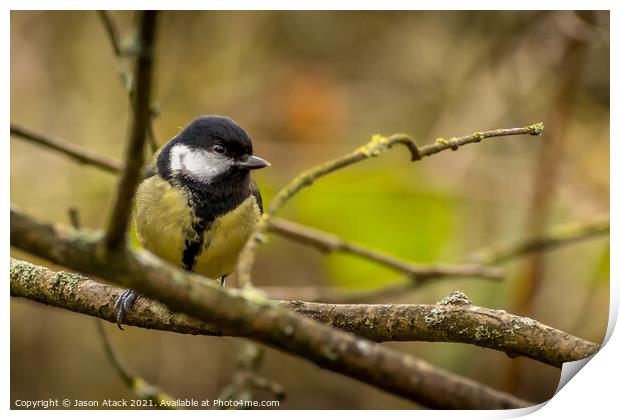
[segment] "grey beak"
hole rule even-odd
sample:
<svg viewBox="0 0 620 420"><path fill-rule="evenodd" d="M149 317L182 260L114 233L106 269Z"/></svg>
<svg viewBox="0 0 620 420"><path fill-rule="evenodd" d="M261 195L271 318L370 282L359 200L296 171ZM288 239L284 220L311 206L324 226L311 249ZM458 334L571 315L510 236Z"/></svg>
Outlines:
<svg viewBox="0 0 620 420"><path fill-rule="evenodd" d="M236 166L242 168L251 170L258 169L270 166L270 163L263 159L253 155L251 155L243 159L236 162Z"/></svg>

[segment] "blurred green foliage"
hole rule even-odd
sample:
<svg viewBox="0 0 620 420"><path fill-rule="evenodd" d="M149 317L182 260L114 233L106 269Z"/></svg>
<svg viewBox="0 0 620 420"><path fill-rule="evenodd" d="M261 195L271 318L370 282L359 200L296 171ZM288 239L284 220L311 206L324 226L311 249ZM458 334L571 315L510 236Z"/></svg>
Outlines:
<svg viewBox="0 0 620 420"><path fill-rule="evenodd" d="M415 191L420 185L411 163L403 158L393 162L394 167L374 165L362 165L326 178L298 197L294 205L297 218L301 222L329 232L336 232L342 237L373 248L391 253L404 259L425 263L436 261L446 243L451 239L456 208L454 202L437 191L411 194L405 191ZM327 259L330 276L337 285L359 288L377 287L394 278L395 273L363 259L339 256L335 255Z"/></svg>

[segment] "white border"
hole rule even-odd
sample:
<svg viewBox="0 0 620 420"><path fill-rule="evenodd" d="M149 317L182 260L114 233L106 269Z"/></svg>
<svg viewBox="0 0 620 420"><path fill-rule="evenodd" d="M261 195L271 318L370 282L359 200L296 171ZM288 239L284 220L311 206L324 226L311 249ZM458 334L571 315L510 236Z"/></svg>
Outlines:
<svg viewBox="0 0 620 420"><path fill-rule="evenodd" d="M605 346L597 355L542 408L530 414L530 418L542 419L569 418L592 416L606 418L608 413L617 412L617 383L613 380L620 376L620 364L617 357L620 353L620 341L617 333L611 336L618 314L618 300L620 289L618 285L618 232L613 221L611 235L611 291L610 320ZM437 2L371 1L365 0L340 2L320 0L310 2L260 1L239 1L215 2L177 1L173 3L160 1L121 1L89 2L89 7L121 10L155 8L168 10L172 4L174 9L199 10L207 6L216 10L244 9L299 10L317 9L330 10L357 9L376 10L379 5L381 9L402 10L451 10L466 6L474 10L487 9L521 10L532 9L613 9L614 1L536 1L526 0L517 2L475 1L462 2L451 1ZM413 416L424 418L469 418L473 419L513 417L526 413L485 411L453 412L422 411L412 412L340 411L334 415L343 416L353 415L360 418L383 416L409 419ZM9 65L5 64L0 69L4 90L2 105L2 132L7 136L1 143L1 154L4 186L1 200L7 215L9 206L8 190L10 177L9 146L8 138L10 113L10 96L6 93L10 84ZM5 28L2 49L3 57L9 57L10 41L9 27L10 17L8 10L44 9L59 10L85 7L84 2L72 1L42 2L44 1L9 1L5 3L9 9L3 14L1 27ZM10 407L9 342L9 313L8 296L1 311L5 324L3 337L2 356L5 366L2 385L6 411ZM232 411L206 413L202 411L183 412L183 416L197 418L251 416L255 418L282 418L292 415L282 410L248 412ZM137 412L120 412L92 411L87 414L95 418L112 415L118 419L141 417L144 413L151 418L169 418L172 414L159 411ZM616 28L619 22L617 11L611 10L611 55L612 75L618 72L618 53L612 48L618 44ZM618 168L611 164L611 219L618 211L618 193L613 189L619 184ZM9 244L9 221L7 216L1 221L4 234L2 240L2 260L8 268ZM34 415L44 415L53 418L81 418L84 412L39 411ZM611 162L618 162L619 149L616 140L611 142ZM308 419L317 415L314 411L295 411L294 416ZM611 89L612 111L617 97L617 85L612 78ZM15 417L32 416L31 412L11 411L10 415ZM611 138L614 139L617 129L617 120L611 119Z"/></svg>

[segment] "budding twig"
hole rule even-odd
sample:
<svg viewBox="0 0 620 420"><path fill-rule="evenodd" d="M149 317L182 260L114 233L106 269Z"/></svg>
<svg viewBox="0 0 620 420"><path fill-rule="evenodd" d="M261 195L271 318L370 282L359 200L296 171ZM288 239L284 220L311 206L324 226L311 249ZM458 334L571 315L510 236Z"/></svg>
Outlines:
<svg viewBox="0 0 620 420"><path fill-rule="evenodd" d="M475 133L471 135L449 139L439 139L433 144L418 148L413 140L405 134L397 134L387 137L379 135L374 135L370 142L350 153L314 167L299 175L277 193L264 213L241 253L237 270L239 284L243 286L250 285L251 270L259 240L265 233L271 223L271 220L286 203L302 189L311 185L317 180L340 169L369 158L379 156L396 144L402 144L408 148L413 161L420 160L424 157L435 154L447 149L456 150L461 146L482 141L489 138L527 134L532 135L541 135L544 128L543 123L538 123L526 127L494 130Z"/></svg>

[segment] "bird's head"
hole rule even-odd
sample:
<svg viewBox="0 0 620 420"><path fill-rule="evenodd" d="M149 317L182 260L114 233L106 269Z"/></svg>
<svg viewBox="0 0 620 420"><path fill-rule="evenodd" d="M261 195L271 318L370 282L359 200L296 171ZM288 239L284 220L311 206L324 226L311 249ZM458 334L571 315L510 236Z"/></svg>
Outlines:
<svg viewBox="0 0 620 420"><path fill-rule="evenodd" d="M246 132L231 119L226 117L209 115L200 117L194 120L166 145L159 158L165 161L157 163L165 165L169 176L179 175L190 178L200 183L209 184L220 182L232 181L247 176L249 171L266 167L271 164L261 158L253 155L252 141Z"/></svg>

